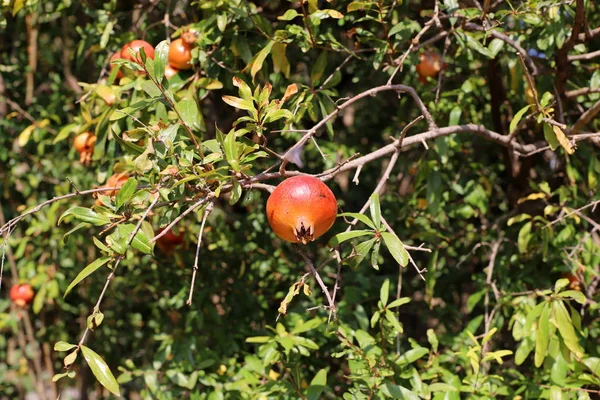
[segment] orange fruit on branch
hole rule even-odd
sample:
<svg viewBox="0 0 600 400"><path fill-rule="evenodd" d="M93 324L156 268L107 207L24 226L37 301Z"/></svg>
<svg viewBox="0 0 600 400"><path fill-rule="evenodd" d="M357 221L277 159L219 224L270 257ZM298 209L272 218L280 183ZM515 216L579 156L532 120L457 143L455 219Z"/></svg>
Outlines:
<svg viewBox="0 0 600 400"><path fill-rule="evenodd" d="M173 229L171 229L158 239L156 243L163 253L167 254L167 255L171 253L174 248L183 244L184 242L184 233L178 233ZM160 228L160 229L156 231L156 236L164 231L164 228Z"/></svg>
<svg viewBox="0 0 600 400"><path fill-rule="evenodd" d="M94 149L94 146L96 142L96 136L89 132L83 132L76 137L74 141L74 146L76 150L80 155L80 162L83 164L90 164Z"/></svg>
<svg viewBox="0 0 600 400"><path fill-rule="evenodd" d="M267 216L271 227L278 237L289 242L305 244L321 236L329 230L335 221L337 214L337 201L331 190L319 179L309 176L296 176L285 180L277 186L268 199L267 204Z"/></svg>
<svg viewBox="0 0 600 400"><path fill-rule="evenodd" d="M118 188L116 189L112 189L99 192L98 193L106 195L111 197L116 196L119 191L118 187L119 188L123 186L125 182L129 179L129 175L125 172L114 174L107 180L106 185L100 187L113 188ZM98 198L95 203L97 205L101 207L102 203Z"/></svg>
<svg viewBox="0 0 600 400"><path fill-rule="evenodd" d="M439 72L444 68L445 68L445 64L443 63L441 55L436 51L430 50L425 51L419 56L420 62L416 67L417 71L419 75L419 81L423 83L427 82L427 77L436 77Z"/></svg>
<svg viewBox="0 0 600 400"><path fill-rule="evenodd" d="M176 69L183 70L192 68L191 60L192 56L191 52L196 41L196 33L191 31L183 33L180 38L174 40L169 46L168 61L170 66Z"/></svg>
<svg viewBox="0 0 600 400"><path fill-rule="evenodd" d="M29 304L33 300L34 296L34 292L30 284L21 284L12 286L11 290L9 295L12 302L16 304L19 307L23 307Z"/></svg>

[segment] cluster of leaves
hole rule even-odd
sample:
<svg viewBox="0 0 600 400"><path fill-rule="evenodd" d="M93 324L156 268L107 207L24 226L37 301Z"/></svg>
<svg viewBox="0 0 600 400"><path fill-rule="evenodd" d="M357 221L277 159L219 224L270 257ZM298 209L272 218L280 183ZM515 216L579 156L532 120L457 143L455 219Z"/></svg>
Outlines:
<svg viewBox="0 0 600 400"><path fill-rule="evenodd" d="M600 384L599 267L598 210L578 209L597 201L600 160L593 144L581 142L576 149L558 118L570 126L599 100L600 72L597 61L575 60L567 77L568 90L590 89L568 98L569 108L560 109L565 96L555 91L555 59L570 36L579 3L534 0L496 5L487 12L454 0L437 1L436 6L394 1L199 1L184 8L166 1L138 8L128 2L82 3L32 0L3 3L0 69L0 212L6 221L51 198L100 185L115 171L130 175L116 195L98 194L97 199L75 196L34 213L9 233L7 265L14 264L4 282L28 281L37 292L30 310L17 310L0 295L0 379L0 397L16 398L29 391L83 385L84 397L95 388L128 397L166 399L275 398L416 399L521 397L528 398L592 398ZM329 287L336 286L335 322L326 321L326 301L307 275L297 254L273 236L264 213L266 194L252 187L306 131L338 109L343 99L387 82L394 73L396 81L414 86L439 125L480 124L525 144L546 140L551 150L521 160L520 169L512 169L513 154L499 152L498 144L464 134L435 138L427 147L403 152L382 195L371 195L380 175L377 160L363 167L354 179L346 172L337 174L331 184L344 211L329 236L307 248ZM302 149L303 172L319 173L360 152L364 154L384 146L421 112L411 100L389 92L349 106ZM195 68L164 79L168 54L165 26L173 38L189 28L199 33L192 60ZM439 82L418 82L419 50L413 37L429 26L420 43L446 32L430 45L444 55L447 66ZM141 53L141 64L120 59L108 73L112 51L141 36L156 45L154 60ZM170 253L155 249L156 232L179 219L187 244ZM91 131L97 136L91 166L80 165L70 143L75 134ZM198 275L191 307L186 304L198 237L203 234ZM585 1L584 11L589 29L600 26L598 5ZM511 44L487 31L505 34L530 54L520 63ZM596 51L598 38L574 45L572 55ZM36 31L38 63L24 50ZM432 252L407 252L403 243L430 248ZM27 80L34 79L33 103L27 104ZM543 72L528 81L530 60ZM82 93L64 84L76 74ZM370 200L370 217L354 212ZM426 266L425 281L408 266ZM329 247L339 252L340 276ZM600 124L592 119L586 129L597 133ZM427 131L426 122L418 122L412 130ZM347 224L346 218L359 221L363 230ZM215 205L209 216L205 206L209 202ZM35 329L28 332L26 314Z"/></svg>

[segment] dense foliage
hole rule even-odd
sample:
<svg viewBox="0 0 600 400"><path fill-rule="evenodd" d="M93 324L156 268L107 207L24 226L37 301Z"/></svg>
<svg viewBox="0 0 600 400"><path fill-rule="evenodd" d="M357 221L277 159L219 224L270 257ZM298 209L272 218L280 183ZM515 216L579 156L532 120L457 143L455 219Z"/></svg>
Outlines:
<svg viewBox="0 0 600 400"><path fill-rule="evenodd" d="M41 399L63 398L224 399L402 399L519 398L588 399L600 395L600 294L600 196L600 5L592 0L440 1L280 1L213 0L139 1L4 0L0 20L0 227L3 270L0 291L0 399L17 399L35 391ZM308 173L325 181L337 197L340 213L331 231L308 245L283 242L271 230L264 210L268 195L283 178ZM36 294L30 305L19 306L8 298L11 286L29 283ZM179 67L186 68L186 52L191 53L191 68L164 77L173 62L168 45L180 37ZM153 60L145 50L136 55L122 47L137 38L154 45Z"/></svg>

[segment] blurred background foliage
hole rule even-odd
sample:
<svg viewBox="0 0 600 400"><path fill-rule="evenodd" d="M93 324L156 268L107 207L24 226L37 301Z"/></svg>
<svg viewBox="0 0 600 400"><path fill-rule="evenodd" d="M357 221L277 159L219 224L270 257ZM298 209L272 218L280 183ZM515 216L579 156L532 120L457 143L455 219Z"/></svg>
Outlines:
<svg viewBox="0 0 600 400"><path fill-rule="evenodd" d="M0 224L53 197L103 185L113 172L127 171L143 184L154 184L169 163L174 165L194 149L181 130L166 164L147 168L127 146L115 139L140 125L178 124L178 117L161 101L131 112L137 119L111 117L115 111L157 95L146 78L130 74L118 83L108 59L131 39L143 39L153 44L179 36L184 27L199 33L193 52L194 69L178 73L167 85L176 104L192 104L184 118L203 141L231 130L235 121L248 113L234 109L222 100L223 95L238 95L231 78L242 77L251 88L271 83L274 98L281 98L292 82L300 91L284 105L295 117L268 124L264 132L270 150L281 154L302 137L303 132L280 132L282 129L309 129L346 99L394 78L394 82L414 87L440 127L474 123L504 135L514 134L520 144L548 141L553 148L519 159L505 147L470 132L436 138L403 150L381 197L381 213L406 245L427 247L431 252L409 252L419 268L427 268L424 281L411 265L401 268L386 250L365 258L358 266L351 258L342 267L336 320L328 323L327 302L312 278L307 279L312 293L299 293L278 318L279 305L307 268L292 246L273 235L263 211L268 193L245 187L242 198L233 205L224 194L207 219L192 306L186 305L202 212L192 213L175 227L185 235L185 244L165 252L156 248L152 254L128 250L100 308L105 319L88 337L89 346L102 357L118 381L123 398L140 399L593 398L600 393L600 335L597 288L600 280L600 207L579 208L598 201L599 162L597 141L579 141L573 155L549 131L539 115L564 123L568 133L598 133L600 121L592 116L577 132L568 131L600 99L600 57L566 59L600 51L600 10L594 1L4 1L0 19ZM101 268L62 297L77 273L103 255L91 238L104 236L103 227L86 227L65 235L77 226L76 220L57 223L71 206L92 207L91 195L53 203L23 220L10 234L0 298L0 399L24 398L26 393L37 392L40 399L52 399L63 388L65 399L112 398L81 358L70 368L76 375L52 382L54 374L62 373L65 353L53 351L54 343L78 343L110 271ZM410 97L389 90L350 105L316 136L321 151L310 141L304 149L302 172L318 174L359 152L362 156L389 144L421 112ZM357 212L369 198L387 165L386 158L364 165L357 180L352 170L337 174L329 183L343 211ZM326 242L348 226L341 217L328 235L305 247L330 289L339 268ZM187 185L154 210L149 220L155 230L173 220L189 206ZM442 53L445 65L440 77L420 80L416 69L424 49ZM82 165L73 146L74 136L90 130L98 137L91 165ZM27 309L16 309L7 296L11 284L31 283L37 296ZM273 164L273 157L249 160L251 177ZM225 167L209 177L222 184L233 182L235 175ZM361 253L359 242L341 247L342 255ZM419 121L408 134L428 131L427 121ZM522 65L532 72L536 90L532 92ZM516 55L514 43L526 52L524 65ZM569 44L574 26L579 24L576 43ZM513 128L517 112L530 105ZM406 54L402 70L395 71L398 60ZM576 14L581 7L586 18L582 24ZM500 32L513 44L486 31Z"/></svg>

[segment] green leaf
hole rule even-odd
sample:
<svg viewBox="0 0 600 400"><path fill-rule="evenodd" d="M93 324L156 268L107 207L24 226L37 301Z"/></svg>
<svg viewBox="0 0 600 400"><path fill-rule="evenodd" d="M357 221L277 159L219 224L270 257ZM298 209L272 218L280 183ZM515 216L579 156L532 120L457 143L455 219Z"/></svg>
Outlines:
<svg viewBox="0 0 600 400"><path fill-rule="evenodd" d="M583 356L584 352L579 343L578 337L572 324L572 321L563 301L559 300L553 303L554 307L555 324L559 331L561 336L569 350L574 353L577 357L581 358Z"/></svg>
<svg viewBox="0 0 600 400"><path fill-rule="evenodd" d="M130 201L136 191L138 183L135 178L129 178L123 185L119 191L115 199L115 206L119 209L123 205Z"/></svg>
<svg viewBox="0 0 600 400"><path fill-rule="evenodd" d="M391 309L402 306L402 305L407 304L411 302L411 299L408 297L401 297L391 302L387 307L387 309Z"/></svg>
<svg viewBox="0 0 600 400"><path fill-rule="evenodd" d="M277 19L280 20L285 21L289 21L301 15L296 10L290 9L284 13L284 15L278 17Z"/></svg>
<svg viewBox="0 0 600 400"><path fill-rule="evenodd" d="M69 285L66 290L63 297L66 297L71 290L79 283L98 269L109 262L111 259L111 257L102 257L97 259L84 268L75 278Z"/></svg>
<svg viewBox="0 0 600 400"><path fill-rule="evenodd" d="M234 171L239 172L240 168L238 157L238 148L236 142L236 134L232 131L226 135L223 144L226 158L228 162L231 166Z"/></svg>
<svg viewBox="0 0 600 400"><path fill-rule="evenodd" d="M402 326L398 320L395 314L390 310L386 310L384 314L384 315L386 319L393 327L397 334L400 334L404 332Z"/></svg>
<svg viewBox="0 0 600 400"><path fill-rule="evenodd" d="M550 309L548 304L545 304L543 308L542 312L538 321L538 328L536 332L535 362L535 366L539 368L542 364L546 356L548 348L549 340L549 317Z"/></svg>
<svg viewBox="0 0 600 400"><path fill-rule="evenodd" d="M525 114L532 106L533 105L527 105L518 111L514 116L510 124L509 129L509 133L512 134L518 126L522 118Z"/></svg>
<svg viewBox="0 0 600 400"><path fill-rule="evenodd" d="M532 237L531 233L532 223L530 220L529 222L525 223L521 228L518 235L518 246L519 252L523 254L527 251L528 245Z"/></svg>
<svg viewBox="0 0 600 400"><path fill-rule="evenodd" d="M550 147L553 151L560 146L560 144L553 129L551 125L544 123L543 126L544 136Z"/></svg>
<svg viewBox="0 0 600 400"><path fill-rule="evenodd" d="M342 213L338 214L338 217L347 217L351 218L356 219L365 224L374 230L377 229L374 223L368 217L364 215L359 213L355 213L345 212L346 213Z"/></svg>
<svg viewBox="0 0 600 400"><path fill-rule="evenodd" d="M180 114L185 124L194 130L204 130L204 121L202 115L199 111L199 107L195 100L191 99L185 99L176 104L176 108Z"/></svg>
<svg viewBox="0 0 600 400"><path fill-rule="evenodd" d="M409 259L408 254L403 244L398 237L391 233L387 232L381 232L381 236L383 239L386 246L396 261L404 268L407 264Z"/></svg>
<svg viewBox="0 0 600 400"><path fill-rule="evenodd" d="M63 213L59 219L58 224L59 224L68 216L72 216L77 219L85 222L90 223L96 226L100 226L105 225L110 223L110 219L108 217L98 213L88 208L76 206L69 209Z"/></svg>
<svg viewBox="0 0 600 400"><path fill-rule="evenodd" d="M385 396L396 399L411 400L420 400L419 396L413 392L406 388L392 383L386 383L381 387L381 391Z"/></svg>
<svg viewBox="0 0 600 400"><path fill-rule="evenodd" d="M360 243L355 246L355 252L353 252L353 257L349 260L348 264L352 267L356 268L364 259L369 252L370 252L374 245L377 239L373 238Z"/></svg>
<svg viewBox="0 0 600 400"><path fill-rule="evenodd" d="M153 249L154 245L150 243L150 238L141 228L135 235L131 243L132 247L146 254L152 254ZM122 224L118 225L117 229L120 234L122 238L127 238L128 240L136 227L132 224Z"/></svg>
<svg viewBox="0 0 600 400"><path fill-rule="evenodd" d="M375 234L369 230L354 230L356 231L351 231L340 233L331 238L328 244L331 248L332 247L336 246L348 240L359 237L363 236L367 236L371 237Z"/></svg>
<svg viewBox="0 0 600 400"><path fill-rule="evenodd" d="M68 351L76 347L77 347L77 345L69 343L62 341L58 341L60 342L55 343L54 348L55 351Z"/></svg>
<svg viewBox="0 0 600 400"><path fill-rule="evenodd" d="M600 378L600 358L596 357L589 357L587 358L582 360L583 364L597 377Z"/></svg>
<svg viewBox="0 0 600 400"><path fill-rule="evenodd" d="M238 88L239 94L244 100L247 100L252 101L252 92L250 88L246 82L240 78L233 76L232 81L233 85Z"/></svg>
<svg viewBox="0 0 600 400"><path fill-rule="evenodd" d="M273 46L275 42L270 40L269 42L251 61L248 66L250 67L250 72L253 79L254 79L256 75L262 68L264 62L266 58L270 53Z"/></svg>
<svg viewBox="0 0 600 400"><path fill-rule="evenodd" d="M165 66L168 60L169 44L166 40L162 40L155 48L154 61L154 70L156 79L160 85L164 77Z"/></svg>
<svg viewBox="0 0 600 400"><path fill-rule="evenodd" d="M380 289L380 298L381 302L384 307L386 306L389 298L389 289L390 283L389 279L386 279L382 285Z"/></svg>
<svg viewBox="0 0 600 400"><path fill-rule="evenodd" d="M359 10L365 10L377 5L375 2L371 1L354 1L347 6L347 12L351 12ZM390 36L392 35L390 32Z"/></svg>
<svg viewBox="0 0 600 400"><path fill-rule="evenodd" d="M255 336L257 337L252 337L246 338L245 342L248 343L266 343L270 341L272 337L268 336Z"/></svg>
<svg viewBox="0 0 600 400"><path fill-rule="evenodd" d="M431 346L433 351L436 352L438 351L439 341L436 335L434 330L430 328L430 329L427 330L427 339Z"/></svg>
<svg viewBox="0 0 600 400"><path fill-rule="evenodd" d="M320 369L317 373L311 382L307 390L307 400L319 400L324 390L327 383L327 371L324 369Z"/></svg>
<svg viewBox="0 0 600 400"><path fill-rule="evenodd" d="M381 226L381 212L379 198L379 194L375 193L371 196L370 201L370 212L373 222L377 228L378 230Z"/></svg>
<svg viewBox="0 0 600 400"><path fill-rule="evenodd" d="M99 383L116 396L120 396L119 386L108 366L102 358L95 352L89 348L81 344L81 349L83 356Z"/></svg>
<svg viewBox="0 0 600 400"><path fill-rule="evenodd" d="M313 87L319 84L321 80L327 65L327 51L323 50L313 65L310 76Z"/></svg>
<svg viewBox="0 0 600 400"><path fill-rule="evenodd" d="M409 350L403 354L397 359L396 364L399 366L410 364L423 357L429 353L429 349L422 347L418 347L413 349Z"/></svg>
<svg viewBox="0 0 600 400"><path fill-rule="evenodd" d="M460 390L459 389L452 385L447 383L442 382L438 382L432 384L428 387L431 392L442 392L446 393L451 392L457 392Z"/></svg>

